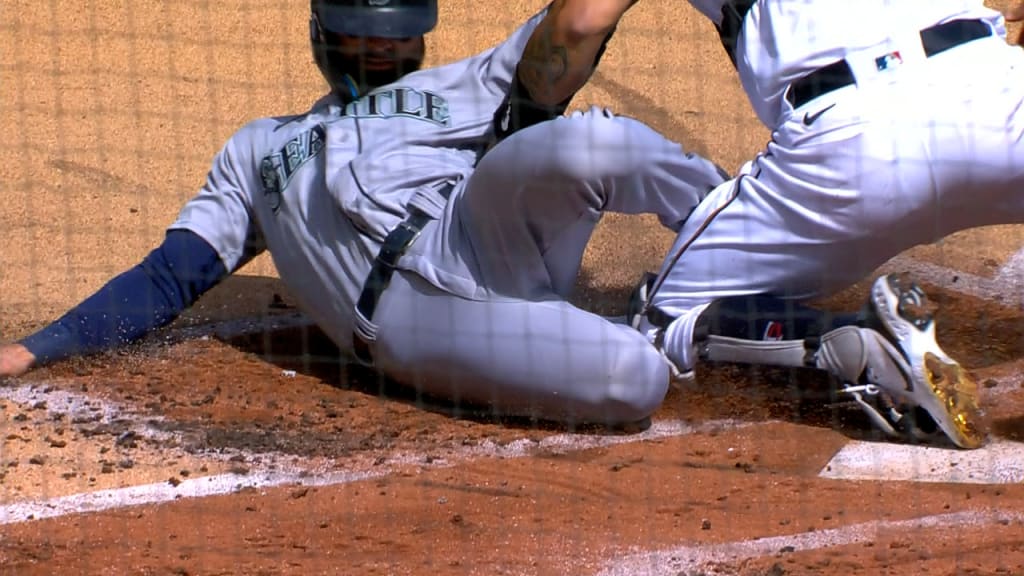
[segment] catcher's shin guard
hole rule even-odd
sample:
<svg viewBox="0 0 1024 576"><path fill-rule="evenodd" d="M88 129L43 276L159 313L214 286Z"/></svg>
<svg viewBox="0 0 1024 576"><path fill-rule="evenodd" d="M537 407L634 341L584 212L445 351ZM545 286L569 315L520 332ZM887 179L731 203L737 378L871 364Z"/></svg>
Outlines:
<svg viewBox="0 0 1024 576"><path fill-rule="evenodd" d="M846 325L829 331L820 337L801 340L752 340L709 334L700 339L698 345L698 356L705 361L752 364L766 366L809 367L826 371L840 382L840 394L847 394L867 415L875 426L891 437L924 440L930 439L936 428L928 413L921 414L913 411L915 405L893 393L903 388L906 381L901 351L877 331L853 325Z"/></svg>
<svg viewBox="0 0 1024 576"><path fill-rule="evenodd" d="M936 426L928 414L915 412L913 406L901 403L900 399L892 394L892 390L902 388L906 380L900 363L901 353L883 335L876 331L855 326L845 326L829 332L822 337L813 357L812 365L833 375L840 383L839 393L849 395L879 429L894 438L930 439L936 431Z"/></svg>
<svg viewBox="0 0 1024 576"><path fill-rule="evenodd" d="M884 276L874 283L871 299L861 314L837 318L788 300L764 296L726 298L710 304L701 314L692 333L693 357L704 361L792 367L810 367L827 371L841 383L840 393L848 394L883 432L895 437L925 440L940 431L962 448L980 447L984 439L975 383L960 365L943 352L934 339L934 322L924 293L904 276ZM647 273L634 291L630 307L629 323L638 328L654 276ZM647 319L656 326L666 327L674 319L658 317L658 309L647 309Z"/></svg>

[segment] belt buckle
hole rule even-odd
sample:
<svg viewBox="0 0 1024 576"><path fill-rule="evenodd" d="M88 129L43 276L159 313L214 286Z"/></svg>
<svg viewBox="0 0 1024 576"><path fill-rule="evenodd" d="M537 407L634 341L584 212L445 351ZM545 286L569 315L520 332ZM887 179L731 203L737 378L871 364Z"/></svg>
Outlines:
<svg viewBox="0 0 1024 576"><path fill-rule="evenodd" d="M412 225L408 220L402 220L388 236L395 235L395 240L403 252L416 240L422 231L422 228Z"/></svg>
<svg viewBox="0 0 1024 576"><path fill-rule="evenodd" d="M391 268L395 267L399 258L404 254L407 249L418 237L422 230L406 221L401 221L387 236L378 254L377 259L382 264Z"/></svg>

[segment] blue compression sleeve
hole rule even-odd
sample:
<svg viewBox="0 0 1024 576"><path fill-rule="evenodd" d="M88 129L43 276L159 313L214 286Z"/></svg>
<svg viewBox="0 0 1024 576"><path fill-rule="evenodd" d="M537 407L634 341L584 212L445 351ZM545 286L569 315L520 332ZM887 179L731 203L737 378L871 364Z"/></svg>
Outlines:
<svg viewBox="0 0 1024 576"><path fill-rule="evenodd" d="M98 291L56 321L20 342L35 355L37 364L45 364L72 356L91 353L125 344L140 338L150 331L169 323L228 274L215 249L194 232L183 230L170 230L159 248L154 250L138 265L111 280Z"/></svg>

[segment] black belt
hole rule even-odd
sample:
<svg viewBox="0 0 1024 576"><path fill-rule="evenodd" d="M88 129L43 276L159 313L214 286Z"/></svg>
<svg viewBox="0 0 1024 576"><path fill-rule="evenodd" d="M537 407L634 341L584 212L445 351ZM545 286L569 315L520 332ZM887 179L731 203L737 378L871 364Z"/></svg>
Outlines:
<svg viewBox="0 0 1024 576"><path fill-rule="evenodd" d="M389 284L401 257L418 237L422 230L433 217L415 207L410 207L408 216L393 229L387 235L365 281L355 308L367 322L371 321L382 294ZM353 333L353 352L359 360L368 365L372 365L372 355L369 343L357 329ZM449 197L455 185L447 184L438 191L445 200Z"/></svg>
<svg viewBox="0 0 1024 576"><path fill-rule="evenodd" d="M846 60L840 60L815 71L793 82L786 94L786 99L794 108L798 108L818 97L834 90L853 84L855 80L852 70ZM992 28L983 20L955 20L933 26L920 31L920 37L926 57L930 57L952 48L971 41L987 37L993 34Z"/></svg>

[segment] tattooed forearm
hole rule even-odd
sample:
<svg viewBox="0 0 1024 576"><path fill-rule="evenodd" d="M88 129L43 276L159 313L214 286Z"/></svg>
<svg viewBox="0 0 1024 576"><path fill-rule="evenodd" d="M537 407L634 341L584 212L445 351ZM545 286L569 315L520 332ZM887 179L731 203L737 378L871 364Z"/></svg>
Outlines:
<svg viewBox="0 0 1024 576"><path fill-rule="evenodd" d="M554 0L546 16L534 31L527 44L517 70L518 77L529 92L531 98L542 105L554 105L570 99L588 80L607 39L623 14L636 0Z"/></svg>
<svg viewBox="0 0 1024 576"><path fill-rule="evenodd" d="M555 43L552 38L553 27L546 19L539 27L525 48L518 70L519 78L533 96L541 101L548 100L557 89L558 84L564 82L569 68L568 49L563 45Z"/></svg>
<svg viewBox="0 0 1024 576"><path fill-rule="evenodd" d="M503 101L496 110L491 121L496 143L522 129L557 118L566 112L574 95L586 82L599 62L606 45L624 12L638 0L553 0L543 18L531 34L515 71L515 77Z"/></svg>

